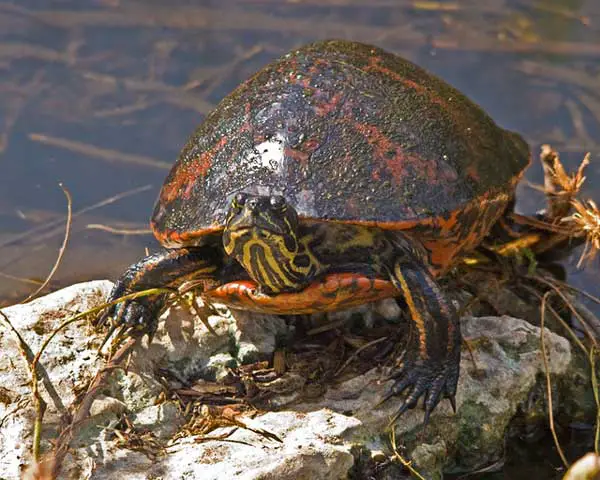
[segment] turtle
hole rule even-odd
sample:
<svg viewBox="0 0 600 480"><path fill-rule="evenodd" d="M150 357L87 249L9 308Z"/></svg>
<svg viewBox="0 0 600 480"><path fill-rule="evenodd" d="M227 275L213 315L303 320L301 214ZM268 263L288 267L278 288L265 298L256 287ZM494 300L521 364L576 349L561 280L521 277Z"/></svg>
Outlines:
<svg viewBox="0 0 600 480"><path fill-rule="evenodd" d="M116 301L123 295L155 287L176 288L193 279L205 299L253 311L292 315L344 309L390 297L403 298L412 328L406 355L393 373L391 385L383 400L400 395L396 418L422 401L425 412L424 423L443 397L449 399L454 409L459 372L461 337L457 311L438 283L463 253L477 246L495 223L512 207L516 185L531 160L528 144L516 133L499 127L479 106L442 80L413 63L375 46L344 40L326 40L302 46L267 65L225 97L192 134L162 186L151 219L151 229L163 248L129 267L116 282L108 301ZM99 318L102 325L112 318L112 326L129 335L153 334L157 327L157 317L166 300L167 293L115 303Z"/></svg>

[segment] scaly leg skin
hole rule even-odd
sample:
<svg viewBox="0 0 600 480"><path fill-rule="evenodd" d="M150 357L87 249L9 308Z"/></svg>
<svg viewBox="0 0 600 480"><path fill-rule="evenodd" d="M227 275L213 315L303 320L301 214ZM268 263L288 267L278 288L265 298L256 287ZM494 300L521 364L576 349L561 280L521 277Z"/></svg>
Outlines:
<svg viewBox="0 0 600 480"><path fill-rule="evenodd" d="M222 255L216 248L208 246L163 250L148 256L129 267L117 281L109 297L108 302L114 301L125 295L153 288L176 288L186 280L195 279L204 279L215 280L222 263ZM108 308L97 320L96 325L101 326L105 325L109 317L113 317L113 325L109 335L117 328L122 328L119 337L127 335L141 335L148 334L151 338L156 330L158 322L158 316L169 295L165 293L125 301Z"/></svg>
<svg viewBox="0 0 600 480"><path fill-rule="evenodd" d="M454 307L445 297L440 288L431 275L418 259L408 255L404 255L395 263L391 278L398 289L402 292L410 312L414 331L405 358L399 368L391 377L397 379L385 396L384 401L393 396L408 392L403 403L392 420L392 424L407 410L415 407L422 396L425 413L424 425L427 425L431 413L442 398L448 398L455 411L455 397L459 375L461 338L458 316Z"/></svg>

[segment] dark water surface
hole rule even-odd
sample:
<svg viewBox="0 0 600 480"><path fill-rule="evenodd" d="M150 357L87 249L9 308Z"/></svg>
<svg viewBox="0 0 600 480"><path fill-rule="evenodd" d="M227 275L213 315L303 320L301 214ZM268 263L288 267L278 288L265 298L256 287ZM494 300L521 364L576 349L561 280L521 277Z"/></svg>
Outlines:
<svg viewBox="0 0 600 480"><path fill-rule="evenodd" d="M444 78L483 106L501 126L521 132L529 142L535 159L542 143L550 143L561 152L565 165L574 170L586 151L593 153L584 195L600 201L600 4L597 0L476 0L439 2L399 0L221 0L217 1L101 0L0 0L0 299L15 299L36 287L26 279L41 279L49 272L61 243L66 204L59 182L72 192L74 213L86 209L74 219L70 244L52 286L59 286L78 280L114 277L149 248L157 247L151 235L119 235L89 227L98 224L137 231L144 228L160 185L188 135L223 96L260 67L287 50L312 40L336 37L373 43L409 58ZM600 293L597 267L579 273L572 268L571 282L595 294ZM520 187L519 211L532 212L544 206L544 198L529 187ZM538 184L543 177L536 161L527 174L527 179ZM129 192L127 197L105 203L114 196Z"/></svg>

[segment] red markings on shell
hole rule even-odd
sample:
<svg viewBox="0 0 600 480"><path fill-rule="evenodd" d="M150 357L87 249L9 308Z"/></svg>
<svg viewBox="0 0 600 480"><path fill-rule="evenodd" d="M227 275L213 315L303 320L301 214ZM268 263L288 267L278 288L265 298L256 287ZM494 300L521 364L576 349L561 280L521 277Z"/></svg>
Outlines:
<svg viewBox="0 0 600 480"><path fill-rule="evenodd" d="M336 110L341 99L342 99L342 95L339 93L335 93L330 100L322 103L315 106L315 113L320 116L325 116Z"/></svg>
<svg viewBox="0 0 600 480"><path fill-rule="evenodd" d="M381 73L414 90L419 94L427 97L427 100L432 103L437 104L442 107L447 111L451 111L447 101L440 97L437 92L422 85L386 67L381 64L382 60L380 57L371 57L369 61L369 65L365 67L365 71L375 71Z"/></svg>
<svg viewBox="0 0 600 480"><path fill-rule="evenodd" d="M363 135L366 140L373 148L373 153L386 167L391 174L394 181L399 186L405 179L415 177L426 178L430 183L441 184L454 181L458 178L458 174L445 162L427 158L411 153L406 153L402 147L392 140L376 126L354 122L353 127ZM380 174L375 168L372 173L373 178L379 180Z"/></svg>
<svg viewBox="0 0 600 480"><path fill-rule="evenodd" d="M227 137L221 137L221 139L207 151L203 152L195 159L185 162L181 162L177 164L179 168L175 172L171 180L163 185L160 196L161 201L169 203L177 198L189 198L194 185L197 182L206 175L212 164L213 158L227 143Z"/></svg>

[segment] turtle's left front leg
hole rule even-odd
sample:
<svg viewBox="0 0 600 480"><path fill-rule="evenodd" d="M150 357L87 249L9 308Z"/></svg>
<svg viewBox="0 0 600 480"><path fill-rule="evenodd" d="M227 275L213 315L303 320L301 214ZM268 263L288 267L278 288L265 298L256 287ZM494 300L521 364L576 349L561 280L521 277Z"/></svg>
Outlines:
<svg viewBox="0 0 600 480"><path fill-rule="evenodd" d="M461 339L458 315L453 305L445 296L420 257L408 244L400 250L390 274L391 280L403 295L410 312L413 330L405 358L393 376L396 380L387 394L386 398L408 391L407 396L394 418L394 421L407 410L415 407L419 399L423 396L426 424L431 413L443 397L448 398L454 407L459 372Z"/></svg>
<svg viewBox="0 0 600 480"><path fill-rule="evenodd" d="M125 295L156 288L169 288L175 290L187 280L194 279L203 279L212 281L216 284L220 282L223 268L222 254L218 248L209 245L196 247L184 247L172 249L164 249L149 255L129 267L116 282L109 297L107 302L114 302ZM148 334L151 338L157 328L159 312L167 302L168 293L161 293L127 300L115 304L108 308L95 322L96 326L102 326L107 323L109 317L113 317L113 327L109 332L109 336L115 328L121 328L120 336Z"/></svg>

